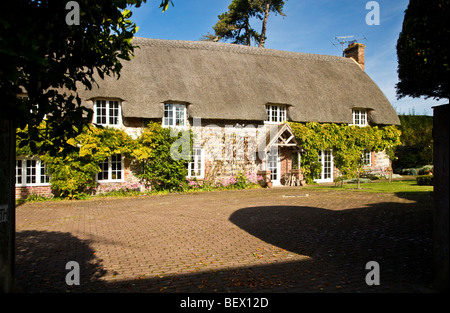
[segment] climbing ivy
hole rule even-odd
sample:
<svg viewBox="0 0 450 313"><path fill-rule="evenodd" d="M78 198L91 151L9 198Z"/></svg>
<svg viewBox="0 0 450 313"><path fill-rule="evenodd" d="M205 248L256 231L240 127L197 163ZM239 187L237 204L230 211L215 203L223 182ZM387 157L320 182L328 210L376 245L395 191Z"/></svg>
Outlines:
<svg viewBox="0 0 450 313"><path fill-rule="evenodd" d="M186 163L190 159L193 135L191 131L178 131L174 129L167 128L163 128L160 123L151 122L144 130L137 140L132 155L137 161L140 166L142 171L137 175L147 187L158 191L163 190L176 191L185 188L187 172Z"/></svg>
<svg viewBox="0 0 450 313"><path fill-rule="evenodd" d="M53 143L49 142L35 141L28 141L23 134L27 132L27 128L17 130L16 143L16 155L24 155L33 156L32 151L38 151L38 156L46 165L47 170L51 177L51 186L53 194L58 197L67 198L80 198L83 194L92 192L97 185L96 178L96 174L101 170L98 163L115 154L120 154L130 156L135 144L133 140L125 131L113 128L98 128L91 125L83 126L81 133L77 136L68 140L66 145L54 150L59 153L51 153L44 149ZM49 131L44 121L39 127L40 132ZM35 148L31 149L32 144Z"/></svg>
<svg viewBox="0 0 450 313"><path fill-rule="evenodd" d="M372 127L363 127L338 124L322 124L314 122L308 123L297 123L291 122L289 123L298 142L305 152L302 154L301 164L306 180L310 183L317 177L321 170L321 165L318 161L319 150L333 150L334 163L344 178L356 177L358 172L362 167L362 162L361 157L364 150L377 151L385 151L392 160L394 158L393 151L395 147L401 144L400 139L401 132L394 126Z"/></svg>
<svg viewBox="0 0 450 313"><path fill-rule="evenodd" d="M28 140L26 134L27 128L17 130L16 143L16 155L22 155L33 156L32 151L38 151L38 157L46 164L47 170L51 177L51 186L53 194L58 197L67 198L79 198L94 191L97 186L96 176L100 171L99 163L111 156L117 154L127 157L135 162L137 167L140 171L136 174L147 187L156 190L182 190L186 181L187 170L185 164L189 160L192 143L192 135L190 131L181 132L161 127L160 123L151 122L138 138L133 138L122 129L105 127L96 127L92 125L85 126L79 135L67 141L67 145L55 150L60 153L49 153L45 148L52 144L51 142L33 141ZM44 121L39 127L39 131L43 132L48 131L47 126Z"/></svg>

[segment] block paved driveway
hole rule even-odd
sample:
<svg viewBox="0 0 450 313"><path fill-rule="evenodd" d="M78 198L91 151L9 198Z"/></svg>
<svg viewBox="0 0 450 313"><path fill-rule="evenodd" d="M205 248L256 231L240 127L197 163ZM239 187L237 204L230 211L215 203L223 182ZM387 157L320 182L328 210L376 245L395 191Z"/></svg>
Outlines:
<svg viewBox="0 0 450 313"><path fill-rule="evenodd" d="M429 292L432 281L432 195L384 194L338 191L303 190L298 188L274 188L122 198L107 198L84 201L70 201L29 203L18 206L16 214L16 280L18 292L274 292ZM380 285L368 286L365 279L370 270L365 268L368 261L377 261L380 267ZM67 286L66 277L72 268L65 269L68 261L76 261L80 266L80 286Z"/></svg>

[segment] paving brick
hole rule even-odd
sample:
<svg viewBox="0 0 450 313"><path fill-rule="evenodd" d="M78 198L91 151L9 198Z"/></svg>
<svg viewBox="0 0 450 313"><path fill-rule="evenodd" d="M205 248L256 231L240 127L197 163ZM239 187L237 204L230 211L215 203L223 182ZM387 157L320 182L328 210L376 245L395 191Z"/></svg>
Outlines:
<svg viewBox="0 0 450 313"><path fill-rule="evenodd" d="M431 290L432 221L431 208L432 200L429 196L319 191L308 190L310 197L295 197L306 192L298 188L253 189L252 190L125 198L105 198L96 200L29 203L17 207L16 222L16 272L17 290L25 292L63 292L67 291L88 292L118 291L123 292L257 292L261 291L284 292L427 292ZM80 262L82 285L69 287L65 283L65 264L69 261ZM380 264L381 286L367 286L365 263L376 260Z"/></svg>

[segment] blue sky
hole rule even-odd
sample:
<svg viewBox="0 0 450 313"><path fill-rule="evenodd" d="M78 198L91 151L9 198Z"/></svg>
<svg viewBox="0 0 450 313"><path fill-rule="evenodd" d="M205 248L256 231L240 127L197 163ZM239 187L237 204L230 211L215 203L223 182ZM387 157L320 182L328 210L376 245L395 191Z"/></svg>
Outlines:
<svg viewBox="0 0 450 313"><path fill-rule="evenodd" d="M380 11L380 25L367 25L365 16L372 11L365 8L368 0L287 0L284 9L285 17L271 14L269 18L267 35L266 48L290 51L342 56L342 47L332 45L337 43L335 36L355 36L354 39L367 38L359 41L366 45L365 71L376 82L398 113L410 113L432 115L432 106L443 104L446 100L436 101L432 99L422 99L404 98L397 100L394 86L398 82L396 44L401 29L405 11L410 0L378 0ZM185 40L200 40L202 35L212 31L212 26L218 21L218 15L226 11L232 0L173 0L174 6L170 6L166 12L162 13L159 7L160 0L148 0L146 4L137 9L132 9L133 15L131 19L140 27L137 36L151 38ZM260 22L256 20L252 26L260 32Z"/></svg>

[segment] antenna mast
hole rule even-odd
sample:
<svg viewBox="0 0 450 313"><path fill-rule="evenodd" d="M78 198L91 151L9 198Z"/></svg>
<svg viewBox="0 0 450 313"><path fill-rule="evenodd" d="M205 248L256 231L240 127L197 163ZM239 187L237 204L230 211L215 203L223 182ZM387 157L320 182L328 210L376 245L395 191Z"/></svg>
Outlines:
<svg viewBox="0 0 450 313"><path fill-rule="evenodd" d="M349 40L349 38L354 38L353 34L349 36L336 36L335 38L338 43L337 44L333 43L333 45L337 46L338 45L342 45L342 54L343 58L345 56L344 52L346 43L353 43L358 41L359 40L367 40L365 36L362 38L357 39Z"/></svg>

